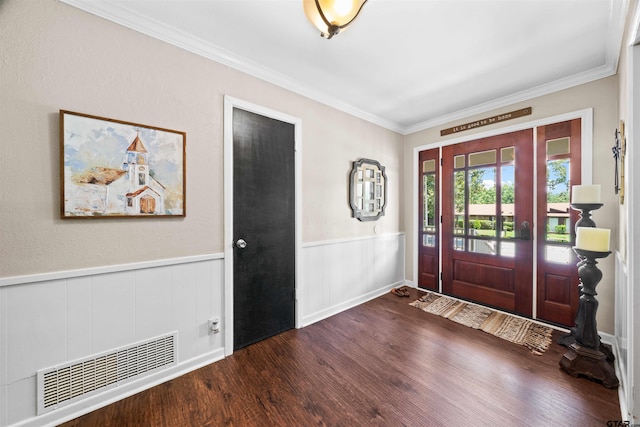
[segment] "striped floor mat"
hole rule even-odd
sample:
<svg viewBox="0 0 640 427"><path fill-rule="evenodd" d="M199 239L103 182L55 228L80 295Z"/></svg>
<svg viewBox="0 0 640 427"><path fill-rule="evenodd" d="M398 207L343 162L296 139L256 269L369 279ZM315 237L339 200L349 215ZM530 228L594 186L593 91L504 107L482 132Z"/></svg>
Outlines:
<svg viewBox="0 0 640 427"><path fill-rule="evenodd" d="M546 351L551 343L553 329L529 320L504 313L481 306L431 292L427 292L423 297L409 304L426 312L440 316L469 327L481 330L508 341L527 347L535 354L539 355Z"/></svg>

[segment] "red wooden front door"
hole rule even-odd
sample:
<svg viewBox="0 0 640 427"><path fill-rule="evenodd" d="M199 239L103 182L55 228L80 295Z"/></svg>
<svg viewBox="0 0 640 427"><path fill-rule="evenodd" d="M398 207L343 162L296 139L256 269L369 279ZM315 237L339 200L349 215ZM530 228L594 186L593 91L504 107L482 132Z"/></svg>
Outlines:
<svg viewBox="0 0 640 427"><path fill-rule="evenodd" d="M511 133L443 147L442 185L442 289L444 293L527 316L532 316L533 290L533 242L532 229L534 218L533 205L534 193L533 170L533 129L528 129Z"/></svg>

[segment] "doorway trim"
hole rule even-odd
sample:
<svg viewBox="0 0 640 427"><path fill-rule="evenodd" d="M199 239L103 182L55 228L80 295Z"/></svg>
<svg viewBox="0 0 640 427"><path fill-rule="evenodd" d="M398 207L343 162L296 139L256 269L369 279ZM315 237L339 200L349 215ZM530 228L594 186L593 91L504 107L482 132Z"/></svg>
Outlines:
<svg viewBox="0 0 640 427"><path fill-rule="evenodd" d="M624 379L619 390L619 396L623 419L629 419L632 423L640 418L640 394L636 385L640 382L640 363L636 360L640 354L640 341L637 337L637 332L640 327L640 313L633 309L640 306L640 292L636 290L634 285L640 276L640 246L637 242L640 235L640 228L632 220L634 212L639 211L640 189L640 174L636 173L629 165L633 165L640 157L635 145L640 139L640 122L638 118L640 113L640 77L638 72L640 68L640 4L634 5L632 28L631 33L624 48L627 52L627 62L626 69L628 85L626 90L627 106L626 116L620 116L626 121L627 149L625 172L625 203L627 228L626 235L626 254L625 261L627 269L626 290L626 318L619 319L626 329L627 349L625 372L621 369ZM620 337L616 318L616 327L615 334L617 340L626 337Z"/></svg>
<svg viewBox="0 0 640 427"><path fill-rule="evenodd" d="M295 205L295 288L296 292L295 303L295 327L300 329L301 325L302 290L301 292L302 220L302 176L301 167L302 153L301 149L302 125L301 119L255 104L229 96L224 95L224 175L223 181L224 191L224 304L223 335L225 356L230 356L233 352L234 334L233 291L233 265L234 261L233 238L233 109L237 108L294 125L294 129Z"/></svg>
<svg viewBox="0 0 640 427"><path fill-rule="evenodd" d="M581 118L581 184L592 184L593 136L593 108L587 108L550 117L543 118L518 124L495 129L422 145L413 148L412 165L412 193L414 198L419 192L418 167L420 151L437 148L470 141L509 133L526 129L534 129L534 156L536 156L537 141L535 129L540 126ZM413 199L412 217L412 244L413 248L412 259L413 265L412 269L413 285L417 287L418 269L418 259L419 242L417 238L419 231L419 203ZM535 278L537 274L537 265L534 259L534 268L532 282L533 289L532 318L537 319L536 307L537 303ZM536 236L537 220L532 230L534 248L538 246ZM442 244L439 248L439 271L442 272ZM439 212L442 212L442 200L439 196ZM438 289L442 292L442 283L440 279ZM533 203L534 212L536 212L537 204ZM442 174L440 174L440 189L442 184ZM442 229L437 238L441 240ZM537 182L534 167L534 182Z"/></svg>

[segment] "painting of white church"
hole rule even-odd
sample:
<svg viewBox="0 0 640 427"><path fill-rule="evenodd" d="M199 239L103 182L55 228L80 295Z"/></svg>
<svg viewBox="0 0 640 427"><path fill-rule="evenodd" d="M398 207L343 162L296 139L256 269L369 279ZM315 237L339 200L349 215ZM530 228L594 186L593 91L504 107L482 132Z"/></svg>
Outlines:
<svg viewBox="0 0 640 427"><path fill-rule="evenodd" d="M175 216L184 216L184 155L185 133L153 128L130 123L61 111L63 186L63 217Z"/></svg>

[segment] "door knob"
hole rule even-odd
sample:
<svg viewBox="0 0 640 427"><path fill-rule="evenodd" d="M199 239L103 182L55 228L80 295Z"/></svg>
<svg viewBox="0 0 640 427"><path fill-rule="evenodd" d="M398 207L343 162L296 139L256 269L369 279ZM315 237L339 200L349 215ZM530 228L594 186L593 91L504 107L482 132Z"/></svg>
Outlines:
<svg viewBox="0 0 640 427"><path fill-rule="evenodd" d="M528 221L524 221L521 225L520 234L520 238L523 240L530 240L531 238L531 234L530 225Z"/></svg>
<svg viewBox="0 0 640 427"><path fill-rule="evenodd" d="M244 249L247 245L246 241L243 239L238 239L235 244L236 247L240 249Z"/></svg>

